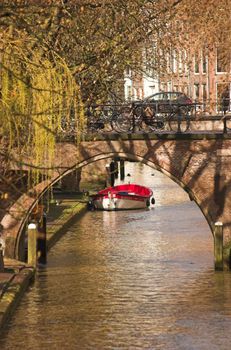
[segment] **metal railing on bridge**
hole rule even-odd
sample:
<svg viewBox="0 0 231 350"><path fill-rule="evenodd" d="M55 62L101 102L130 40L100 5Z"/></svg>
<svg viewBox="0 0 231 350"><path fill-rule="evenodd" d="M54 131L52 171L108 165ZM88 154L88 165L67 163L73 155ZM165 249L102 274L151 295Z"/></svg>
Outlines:
<svg viewBox="0 0 231 350"><path fill-rule="evenodd" d="M122 133L132 133L136 132L149 133L162 133L164 132L179 133L203 131L210 132L222 132L226 133L231 131L231 117L230 108L216 107L216 113L214 113L214 105L209 107L209 104L196 102L190 103L145 103L141 102L117 104L101 104L88 106L85 110L86 123L85 128L85 133L113 132ZM63 119L62 124L62 132L68 133L72 133L76 131L76 125L74 120L68 120Z"/></svg>

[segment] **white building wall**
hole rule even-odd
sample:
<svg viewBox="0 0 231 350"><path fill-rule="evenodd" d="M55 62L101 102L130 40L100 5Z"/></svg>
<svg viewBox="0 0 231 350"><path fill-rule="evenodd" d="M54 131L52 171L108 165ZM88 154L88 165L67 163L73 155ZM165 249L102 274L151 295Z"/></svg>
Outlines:
<svg viewBox="0 0 231 350"><path fill-rule="evenodd" d="M139 92L137 87L135 88L133 83L131 70L127 70L125 73L124 82L124 94L125 100L132 100L141 99L156 93L160 91L160 88L158 79L154 79L149 77L145 75L143 75L142 80L142 85L139 89Z"/></svg>
<svg viewBox="0 0 231 350"><path fill-rule="evenodd" d="M124 82L124 94L125 100L128 100L132 98L132 89L133 91L132 83L132 79L128 77L125 77Z"/></svg>
<svg viewBox="0 0 231 350"><path fill-rule="evenodd" d="M147 97L158 92L159 92L159 84L158 79L154 79L146 76L144 74L143 81L143 85L144 97Z"/></svg>

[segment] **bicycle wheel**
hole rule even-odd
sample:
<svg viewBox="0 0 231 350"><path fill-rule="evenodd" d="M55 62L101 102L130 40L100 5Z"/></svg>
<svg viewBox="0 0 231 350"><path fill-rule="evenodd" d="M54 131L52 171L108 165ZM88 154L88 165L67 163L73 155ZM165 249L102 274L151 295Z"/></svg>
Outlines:
<svg viewBox="0 0 231 350"><path fill-rule="evenodd" d="M172 113L169 117L169 126L171 131L178 132L182 133L187 131L189 129L190 123L190 116L187 109L181 108L180 111Z"/></svg>
<svg viewBox="0 0 231 350"><path fill-rule="evenodd" d="M100 132L100 131L104 130L105 126L104 121L101 119L95 119L91 118L93 119L88 119L87 124L87 129L88 131L93 133L96 132Z"/></svg>
<svg viewBox="0 0 231 350"><path fill-rule="evenodd" d="M143 120L148 129L148 131L160 131L165 129L165 121L160 119L159 117L154 116L150 118L146 117L144 117Z"/></svg>
<svg viewBox="0 0 231 350"><path fill-rule="evenodd" d="M143 130L148 132L159 131L163 130L165 126L165 118L163 114L156 113L156 112L152 105L150 104L143 104L145 105L139 107L138 112L140 113L136 113L140 116L139 118L141 121L143 127L142 128Z"/></svg>
<svg viewBox="0 0 231 350"><path fill-rule="evenodd" d="M126 132L131 131L132 127L132 121L131 110L128 106L127 108L124 108L117 112L114 112L114 113L111 120L111 126L113 130L119 133L122 132Z"/></svg>

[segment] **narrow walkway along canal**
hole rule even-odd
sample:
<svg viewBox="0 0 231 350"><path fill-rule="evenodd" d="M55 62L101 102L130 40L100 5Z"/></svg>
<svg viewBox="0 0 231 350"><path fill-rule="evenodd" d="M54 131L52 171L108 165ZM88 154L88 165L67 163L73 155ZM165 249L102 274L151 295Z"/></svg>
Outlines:
<svg viewBox="0 0 231 350"><path fill-rule="evenodd" d="M231 273L214 272L213 259L213 238L207 223L195 203L189 201L187 194L165 176L141 164L130 163L126 168L126 173L131 173L130 181L135 181L153 187L156 200L156 205L148 210L115 212L89 212L77 222L55 246L49 254L47 267L39 271L35 283L24 297L13 318L0 340L0 350L70 349L115 350L123 349L204 350L229 350L231 341Z"/></svg>

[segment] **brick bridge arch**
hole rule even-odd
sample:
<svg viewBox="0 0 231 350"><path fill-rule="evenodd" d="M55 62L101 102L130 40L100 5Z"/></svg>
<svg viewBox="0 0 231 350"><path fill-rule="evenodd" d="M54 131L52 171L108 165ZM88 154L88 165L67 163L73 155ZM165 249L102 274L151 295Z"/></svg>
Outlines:
<svg viewBox="0 0 231 350"><path fill-rule="evenodd" d="M36 199L27 195L22 196L19 200L11 209L9 216L14 217L11 221L6 218L5 222L11 222L9 226L5 226L6 243L7 247L6 251L8 256L14 258L18 258L19 243L22 229L30 212L38 199L40 198L50 185L54 183L72 171L102 159L118 157L136 160L161 171L180 185L198 205L205 217L213 233L215 222L220 221L224 224L224 232L225 242L231 241L231 140L223 135L195 135L189 138L184 135L174 135L162 136L154 135L151 137L147 135L136 135L117 135L99 136L83 142L77 147L75 143L70 141L64 141L57 144L55 160L53 166L53 176L50 181L46 181L38 185L36 189L37 193ZM24 207L24 211L18 215L18 207Z"/></svg>

